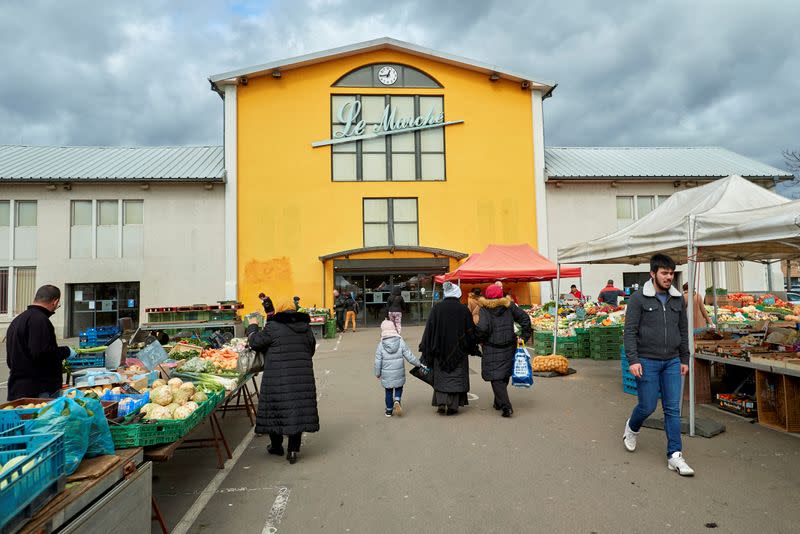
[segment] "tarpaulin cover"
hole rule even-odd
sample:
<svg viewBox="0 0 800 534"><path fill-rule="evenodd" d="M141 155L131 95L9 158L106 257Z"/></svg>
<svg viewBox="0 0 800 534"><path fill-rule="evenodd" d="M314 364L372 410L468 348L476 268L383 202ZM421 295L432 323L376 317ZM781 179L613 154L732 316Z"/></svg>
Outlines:
<svg viewBox="0 0 800 534"><path fill-rule="evenodd" d="M443 281L480 282L490 282L499 280L511 282L534 282L551 280L556 278L557 270L556 264L538 253L527 243L517 245L489 245L481 254L474 254L463 264L457 269L438 278ZM581 276L581 269L576 267L561 267L561 278L572 278Z"/></svg>

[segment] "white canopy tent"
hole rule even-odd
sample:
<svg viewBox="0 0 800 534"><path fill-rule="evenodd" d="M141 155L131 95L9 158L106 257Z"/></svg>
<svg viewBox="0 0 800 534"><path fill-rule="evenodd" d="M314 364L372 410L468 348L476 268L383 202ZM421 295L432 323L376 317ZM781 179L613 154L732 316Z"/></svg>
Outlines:
<svg viewBox="0 0 800 534"><path fill-rule="evenodd" d="M775 212L777 208L791 203L786 198L771 192L739 176L734 175L699 187L675 193L651 213L625 228L602 238L573 245L558 250L556 263L574 263L639 264L648 262L654 253L667 253L678 263L688 263L689 295L695 294L696 263L699 259L697 245L701 246L701 255L712 250L705 248L704 243L715 250L718 257L709 255L707 259L745 259L759 261L778 258L779 254L742 257L740 252L746 250L737 241L739 235L760 236L770 231L759 227L751 218L751 226L747 226L745 214L757 213L764 217ZM689 364L689 417L690 435L694 435L695 427L693 306L688 306L688 313L690 357ZM742 226L736 234L731 225ZM703 241L697 241L698 231L703 237ZM557 295L561 281L557 280ZM782 224L786 232L786 220Z"/></svg>

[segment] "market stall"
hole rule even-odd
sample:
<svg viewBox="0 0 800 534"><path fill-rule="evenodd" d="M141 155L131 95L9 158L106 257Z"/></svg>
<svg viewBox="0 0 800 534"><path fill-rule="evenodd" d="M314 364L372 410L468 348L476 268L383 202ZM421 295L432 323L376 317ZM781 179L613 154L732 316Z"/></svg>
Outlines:
<svg viewBox="0 0 800 534"><path fill-rule="evenodd" d="M698 218L710 221L720 218L730 217L729 213L756 210L768 210L789 203L787 199L764 189L738 176L731 176L703 186L675 193L651 213L623 229L605 237L559 249L557 262L568 264L586 263L635 264L646 263L653 254L659 252L668 254L678 263L687 263L689 268L689 294L694 295L697 275L698 248L695 242ZM694 337L690 331L689 413L690 434L694 436L695 416ZM693 325L693 306L688 308L689 324ZM727 245L736 245L735 241L728 241Z"/></svg>

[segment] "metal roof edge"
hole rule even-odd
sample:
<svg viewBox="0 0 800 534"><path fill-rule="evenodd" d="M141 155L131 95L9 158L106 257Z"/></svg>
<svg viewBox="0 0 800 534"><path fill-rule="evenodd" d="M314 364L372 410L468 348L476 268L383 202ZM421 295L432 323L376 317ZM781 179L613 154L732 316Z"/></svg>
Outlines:
<svg viewBox="0 0 800 534"><path fill-rule="evenodd" d="M495 73L515 81L527 81L546 89L549 94L557 83L537 81L536 77L515 73L496 65L492 65L467 58L438 51L414 44L387 37L380 38L302 55L273 61L209 76L208 80L212 84L212 91L217 83L243 76L262 75L279 68L295 68L370 51L388 48L395 48L417 55L433 58L440 61L489 73Z"/></svg>
<svg viewBox="0 0 800 534"><path fill-rule="evenodd" d="M339 257L374 252L390 252L399 251L422 252L438 255L452 257L459 260L470 256L466 253L433 247L417 246L382 246L378 247L366 247L341 251L319 256L319 260L324 262Z"/></svg>

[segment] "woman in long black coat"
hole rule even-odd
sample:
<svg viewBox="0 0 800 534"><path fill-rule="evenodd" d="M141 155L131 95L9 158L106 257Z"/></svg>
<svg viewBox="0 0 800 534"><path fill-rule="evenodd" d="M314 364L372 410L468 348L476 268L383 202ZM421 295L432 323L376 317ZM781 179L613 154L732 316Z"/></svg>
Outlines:
<svg viewBox="0 0 800 534"><path fill-rule="evenodd" d="M288 447L287 458L292 465L296 462L303 432L315 432L319 430L316 390L312 358L315 352L316 341L310 326L310 316L306 313L295 312L292 301L285 300L276 307L276 313L261 331L252 321L247 330L249 345L254 350L264 353L265 360L261 386L255 431L260 434L269 434L271 442L267 449L268 454L283 455L283 436L288 435Z"/></svg>
<svg viewBox="0 0 800 534"><path fill-rule="evenodd" d="M494 395L494 408L502 411L502 417L511 417L513 410L507 390L516 351L517 339L514 329L514 322L520 324L522 337L526 342L532 334L530 317L523 311L508 297L503 297L502 290L499 286L493 285L487 288L485 292L486 297L479 298L480 314L477 330L479 340L482 344L482 378L491 383Z"/></svg>
<svg viewBox="0 0 800 534"><path fill-rule="evenodd" d="M438 413L452 415L458 412L458 407L468 405L467 394L470 389L468 355L478 353L475 335L475 327L472 316L467 307L460 302L461 291L458 286L446 281L443 287L445 299L432 308L419 348L422 355L421 362L432 370L434 391L432 405L437 407Z"/></svg>

